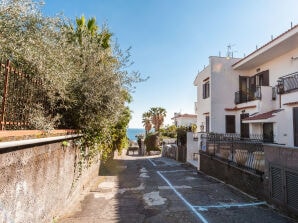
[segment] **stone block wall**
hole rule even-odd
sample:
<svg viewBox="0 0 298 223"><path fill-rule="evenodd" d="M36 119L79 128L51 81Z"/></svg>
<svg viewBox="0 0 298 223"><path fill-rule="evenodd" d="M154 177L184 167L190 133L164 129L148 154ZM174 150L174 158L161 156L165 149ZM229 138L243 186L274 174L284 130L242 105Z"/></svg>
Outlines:
<svg viewBox="0 0 298 223"><path fill-rule="evenodd" d="M235 166L229 165L225 162L210 156L204 153L200 153L200 170L208 175L212 176L223 181L228 184L232 185L237 188L251 195L260 199L264 199L264 183L262 177L258 175L248 172Z"/></svg>
<svg viewBox="0 0 298 223"><path fill-rule="evenodd" d="M75 201L91 179L98 174L100 161L97 157L91 165L80 164L80 154L79 149L75 146L74 142L71 138L67 143L61 141L40 145L33 146L0 154L0 222L21 223L32 223L36 222L41 223L52 222L55 217L60 215L68 205Z"/></svg>

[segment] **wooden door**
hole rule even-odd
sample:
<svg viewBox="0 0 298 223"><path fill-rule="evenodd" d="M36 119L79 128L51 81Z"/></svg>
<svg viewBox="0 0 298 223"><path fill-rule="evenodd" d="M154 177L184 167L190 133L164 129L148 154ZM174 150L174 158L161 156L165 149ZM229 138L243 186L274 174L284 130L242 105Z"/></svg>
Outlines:
<svg viewBox="0 0 298 223"><path fill-rule="evenodd" d="M240 128L241 132L240 131L241 138L249 138L249 125L248 123L244 123L241 121L245 118L249 117L249 114L247 113L243 114L240 114L240 126L241 124Z"/></svg>

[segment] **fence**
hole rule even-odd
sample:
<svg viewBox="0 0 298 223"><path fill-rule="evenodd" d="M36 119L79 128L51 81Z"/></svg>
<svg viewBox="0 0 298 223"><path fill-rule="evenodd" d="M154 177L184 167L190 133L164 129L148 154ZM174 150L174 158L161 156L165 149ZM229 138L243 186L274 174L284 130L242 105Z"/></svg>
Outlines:
<svg viewBox="0 0 298 223"><path fill-rule="evenodd" d="M0 107L1 111L0 118L0 130L7 130L28 129L32 128L29 121L29 116L35 106L39 104L44 106L46 99L46 95L43 89L42 84L41 78L33 77L35 75L29 75L25 74L12 66L10 61L8 60L4 63L1 59L0 64L0 89L1 93L0 100L1 105Z"/></svg>
<svg viewBox="0 0 298 223"><path fill-rule="evenodd" d="M208 133L201 136L201 151L208 154L213 157L216 157L224 161L228 162L228 164L235 165L245 169L253 171L258 174L264 174L264 167L265 163L263 145L263 139L261 135L253 135L248 138L243 139L237 134L222 134Z"/></svg>

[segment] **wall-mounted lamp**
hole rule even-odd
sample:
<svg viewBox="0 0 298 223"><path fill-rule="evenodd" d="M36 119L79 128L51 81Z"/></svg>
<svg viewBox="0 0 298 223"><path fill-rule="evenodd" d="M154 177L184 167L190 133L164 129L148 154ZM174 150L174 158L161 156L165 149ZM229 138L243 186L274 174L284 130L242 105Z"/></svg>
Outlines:
<svg viewBox="0 0 298 223"><path fill-rule="evenodd" d="M204 132L204 123L202 122L200 126L200 132Z"/></svg>

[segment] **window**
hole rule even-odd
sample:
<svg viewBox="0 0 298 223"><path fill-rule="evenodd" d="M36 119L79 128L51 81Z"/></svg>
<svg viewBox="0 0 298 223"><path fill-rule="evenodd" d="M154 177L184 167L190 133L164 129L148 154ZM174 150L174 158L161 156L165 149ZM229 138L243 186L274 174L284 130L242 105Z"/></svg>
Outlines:
<svg viewBox="0 0 298 223"><path fill-rule="evenodd" d="M209 116L206 116L206 121L205 119L206 123L206 131L208 134L209 130Z"/></svg>
<svg viewBox="0 0 298 223"><path fill-rule="evenodd" d="M203 84L203 99L208 98L210 95L210 87L209 82L207 82Z"/></svg>
<svg viewBox="0 0 298 223"><path fill-rule="evenodd" d="M226 122L226 133L235 133L235 116L233 115L227 115L225 116Z"/></svg>

